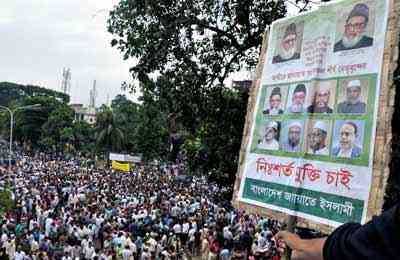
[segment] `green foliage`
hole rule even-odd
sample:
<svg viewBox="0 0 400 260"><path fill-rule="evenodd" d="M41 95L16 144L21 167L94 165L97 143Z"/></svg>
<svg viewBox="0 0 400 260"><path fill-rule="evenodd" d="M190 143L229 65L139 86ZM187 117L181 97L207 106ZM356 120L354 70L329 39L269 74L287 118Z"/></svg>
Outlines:
<svg viewBox="0 0 400 260"><path fill-rule="evenodd" d="M148 158L168 152L168 147L162 144L169 144L174 136L187 139L184 146L190 169L196 171L216 173L215 176L228 173L223 179L233 180L236 169L247 102L247 96L242 93L225 88L222 84L230 73L246 68L253 69L257 63L262 42L262 35L268 25L273 21L284 16L286 12L285 1L210 1L206 0L192 1L175 0L166 2L162 0L147 1L131 0L120 0L111 13L108 23L109 32L113 34L114 38L111 43L123 53L125 59L133 57L139 60L131 70L134 77L140 80L139 88L143 94L142 101L141 123L138 127L138 150L146 152ZM155 82L149 79L149 75L156 71L159 76ZM134 90L135 86L127 86Z"/></svg>
<svg viewBox="0 0 400 260"><path fill-rule="evenodd" d="M78 121L73 124L73 128L74 144L75 149L84 153L85 154L91 154L94 152L95 140L95 128L88 123L84 121Z"/></svg>
<svg viewBox="0 0 400 260"><path fill-rule="evenodd" d="M233 72L245 67L254 68L257 62L262 41L262 35L268 25L273 21L284 16L286 12L284 1L240 1L236 0L222 1L214 1L204 0L192 1L174 0L170 1L158 0L149 1L133 0L121 0L111 12L108 22L108 30L116 37L111 41L112 46L116 46L124 55L125 59L133 57L138 59L138 63L130 70L140 79L145 79L149 73L157 71L163 74L170 72L179 74L188 68L196 67L196 76L203 79L203 85L211 84L217 79L221 84L229 73Z"/></svg>
<svg viewBox="0 0 400 260"><path fill-rule="evenodd" d="M118 115L109 108L105 108L104 111L97 114L96 125L96 145L98 148L100 150L108 152L121 152L124 148L126 140L126 136L124 130L118 122L119 119L116 117L121 117L121 115Z"/></svg>
<svg viewBox="0 0 400 260"><path fill-rule="evenodd" d="M139 123L135 140L138 152L142 153L144 160L150 161L154 159L161 160L166 160L168 156L169 142L169 135L167 117L155 95L149 91L144 91L141 99L143 103L139 111ZM145 84L149 85L143 89L155 89L155 83L148 80Z"/></svg>
<svg viewBox="0 0 400 260"><path fill-rule="evenodd" d="M50 112L47 121L42 126L42 138L47 138L49 137L55 141L55 143L59 145L59 150L62 150L64 145L67 143L72 143L74 140L72 125L73 120L74 116L74 111L68 106L64 104L58 104L54 109L54 110Z"/></svg>
<svg viewBox="0 0 400 260"><path fill-rule="evenodd" d="M237 169L239 152L241 144L244 123L248 96L243 90L234 90L220 87L214 89L208 94L207 105L207 112L201 121L201 125L199 126L193 139L188 139L185 143L183 147L188 160L191 171L200 171L206 173L211 173L211 178L220 183L233 183L235 178L235 173Z"/></svg>
<svg viewBox="0 0 400 260"><path fill-rule="evenodd" d="M1 190L0 191L0 216L4 214L6 212L14 208L14 202L11 198L11 194L9 190L7 189L3 189Z"/></svg>
<svg viewBox="0 0 400 260"><path fill-rule="evenodd" d="M15 135L15 140L23 142L29 141L36 145L42 136L42 127L47 121L51 112L57 108L62 103L53 97L47 96L41 95L43 96L32 96L24 97L21 101L14 103L11 107L23 106L27 106L31 105L40 104L40 108L34 109L21 110L15 114L15 127L14 131Z"/></svg>
<svg viewBox="0 0 400 260"><path fill-rule="evenodd" d="M70 98L66 94L49 89L37 86L29 85L23 85L7 82L0 82L0 105L8 106L12 102L18 101L27 97L40 96L51 97L55 98L64 103L68 103Z"/></svg>
<svg viewBox="0 0 400 260"><path fill-rule="evenodd" d="M133 152L137 152L137 136L138 126L140 123L140 105L133 102L127 99L125 95L117 95L112 102L111 107L113 112L118 115L122 115L116 117L118 125L122 128L125 133L126 139L125 147L127 151Z"/></svg>

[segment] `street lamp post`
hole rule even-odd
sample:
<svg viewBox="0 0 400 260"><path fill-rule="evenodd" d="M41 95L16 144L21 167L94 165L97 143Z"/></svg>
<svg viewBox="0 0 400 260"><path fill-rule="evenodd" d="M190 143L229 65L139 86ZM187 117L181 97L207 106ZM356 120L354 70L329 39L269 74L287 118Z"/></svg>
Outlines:
<svg viewBox="0 0 400 260"><path fill-rule="evenodd" d="M11 168L12 152L13 131L14 118L14 114L17 110L28 109L39 107L42 106L39 104L33 104L35 105L31 105L18 107L12 110L10 108L3 106L0 105L0 108L5 109L10 115L10 131L9 148L9 172L11 172Z"/></svg>

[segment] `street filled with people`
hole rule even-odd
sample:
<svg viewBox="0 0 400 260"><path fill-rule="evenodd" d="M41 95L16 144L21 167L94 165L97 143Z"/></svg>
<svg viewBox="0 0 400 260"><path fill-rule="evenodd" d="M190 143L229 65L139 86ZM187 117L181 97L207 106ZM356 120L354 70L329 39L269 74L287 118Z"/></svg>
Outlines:
<svg viewBox="0 0 400 260"><path fill-rule="evenodd" d="M10 188L16 206L0 218L0 259L105 259L205 259L272 259L276 260L281 259L278 253L274 236L281 228L281 224L274 220L232 208L228 200L221 199L224 189L202 177L177 178L174 169L168 166L139 166L127 174L107 168L103 169L85 165L76 160L63 160L51 158L25 156L18 166L14 166L12 174L8 173L6 168L2 168L0 186Z"/></svg>

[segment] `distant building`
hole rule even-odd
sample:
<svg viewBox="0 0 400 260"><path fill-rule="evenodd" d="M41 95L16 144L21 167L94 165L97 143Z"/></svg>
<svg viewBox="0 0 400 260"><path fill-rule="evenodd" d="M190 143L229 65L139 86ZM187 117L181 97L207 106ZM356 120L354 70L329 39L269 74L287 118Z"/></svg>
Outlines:
<svg viewBox="0 0 400 260"><path fill-rule="evenodd" d="M246 93L250 93L251 90L252 80L243 80L239 81L232 81L232 86L234 89L241 90L245 91Z"/></svg>
<svg viewBox="0 0 400 260"><path fill-rule="evenodd" d="M70 106L74 111L75 112L74 119L75 122L84 121L92 125L96 123L96 108L94 107L84 107L83 104L71 104Z"/></svg>

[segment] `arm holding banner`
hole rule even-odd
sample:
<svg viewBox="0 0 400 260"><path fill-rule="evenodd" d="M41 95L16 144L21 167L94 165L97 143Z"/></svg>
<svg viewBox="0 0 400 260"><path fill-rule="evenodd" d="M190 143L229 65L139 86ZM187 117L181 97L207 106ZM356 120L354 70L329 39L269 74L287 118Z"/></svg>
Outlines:
<svg viewBox="0 0 400 260"><path fill-rule="evenodd" d="M293 250L292 260L315 260L319 259L330 260L338 259L342 260L365 259L397 259L400 254L400 249L397 242L400 241L400 203L394 207L364 225L354 223L350 223L343 225L335 230L331 235L326 238L308 240L302 239L298 236L285 231L280 232L276 235L281 251L286 249L286 246Z"/></svg>

